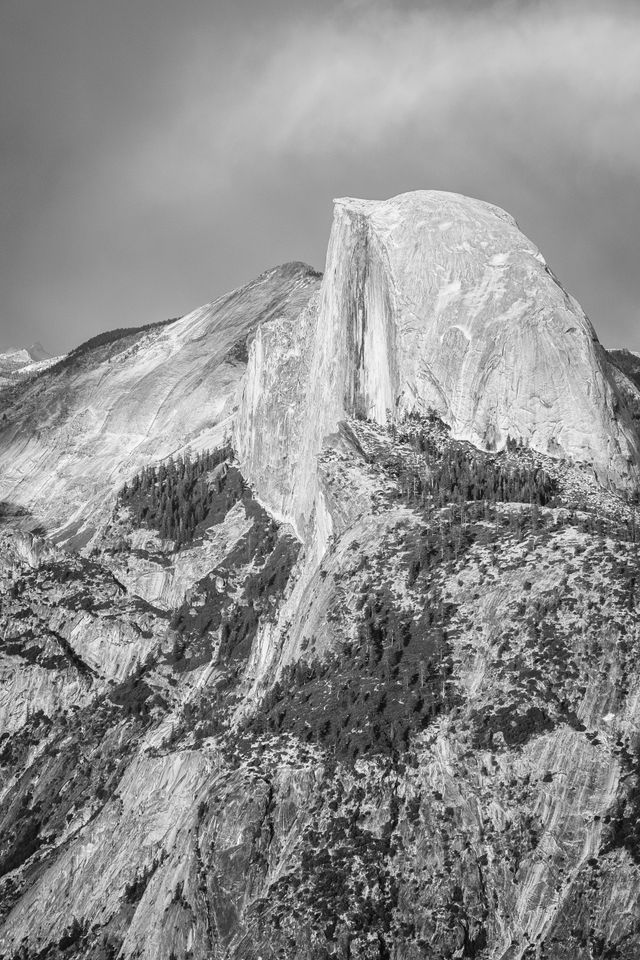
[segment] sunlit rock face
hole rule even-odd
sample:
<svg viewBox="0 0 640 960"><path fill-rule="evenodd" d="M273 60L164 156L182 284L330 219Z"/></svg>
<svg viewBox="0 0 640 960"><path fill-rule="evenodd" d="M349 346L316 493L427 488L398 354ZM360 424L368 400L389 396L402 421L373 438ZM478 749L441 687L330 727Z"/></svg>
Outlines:
<svg viewBox="0 0 640 960"><path fill-rule="evenodd" d="M323 440L345 413L384 422L410 411L435 409L456 435L486 449L502 449L508 436L524 440L536 450L589 463L603 479L620 481L639 467L638 441L628 411L619 396L594 330L577 302L566 293L535 246L520 231L511 216L491 204L448 193L421 190L386 201L337 200L323 283L318 297L297 319L264 324L251 352L237 430L238 446L250 473L274 509L304 529L317 505L314 461Z"/></svg>
<svg viewBox="0 0 640 960"><path fill-rule="evenodd" d="M295 317L319 284L318 275L303 263L290 263L268 271L255 280L176 321L76 352L22 388L14 402L3 403L4 420L0 421L0 501L32 525L42 525L49 535L76 548L86 545L99 523L109 515L116 490L145 463L156 462L181 453L220 446L235 410L237 386L246 368L247 342L260 324L274 317Z"/></svg>

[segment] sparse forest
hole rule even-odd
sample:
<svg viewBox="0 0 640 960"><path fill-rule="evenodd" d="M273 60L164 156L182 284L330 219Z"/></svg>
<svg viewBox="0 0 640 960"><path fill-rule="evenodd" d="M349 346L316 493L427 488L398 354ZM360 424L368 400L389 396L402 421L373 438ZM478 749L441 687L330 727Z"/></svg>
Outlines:
<svg viewBox="0 0 640 960"><path fill-rule="evenodd" d="M196 536L209 526L221 521L232 505L242 497L245 485L240 472L226 463L232 458L232 448L228 445L216 450L203 452L194 457L180 457L156 466L146 467L122 488L118 498L118 506L129 508L135 525L157 530L163 540L173 540L177 550L192 542Z"/></svg>
<svg viewBox="0 0 640 960"><path fill-rule="evenodd" d="M181 318L175 317L137 327L116 328L99 334L82 343L73 349L47 371L51 373L57 373L73 367L77 361L92 351L111 344L128 337L134 337L148 331L161 328L175 322Z"/></svg>
<svg viewBox="0 0 640 960"><path fill-rule="evenodd" d="M247 728L253 733L294 733L302 742L319 743L338 758L352 762L359 757L383 754L396 757L407 751L412 734L426 727L431 720L453 704L454 694L450 681L452 666L446 626L451 611L435 591L425 599L424 608L418 620L411 609L399 609L389 591L384 589L373 590L365 582L358 603L360 611L357 642L346 643L339 654L325 660L301 661L287 666Z"/></svg>
<svg viewBox="0 0 640 960"><path fill-rule="evenodd" d="M539 506L552 505L558 494L556 481L542 468L508 459L504 454L485 453L468 443L448 441L448 428L434 413L427 418L409 417L399 430L392 426L389 431L400 444L410 446L414 456L403 455L387 460L385 465L396 476L402 497L409 502L424 504L429 501L438 505L476 501L535 504ZM507 453L515 453L521 448L510 437L507 441Z"/></svg>

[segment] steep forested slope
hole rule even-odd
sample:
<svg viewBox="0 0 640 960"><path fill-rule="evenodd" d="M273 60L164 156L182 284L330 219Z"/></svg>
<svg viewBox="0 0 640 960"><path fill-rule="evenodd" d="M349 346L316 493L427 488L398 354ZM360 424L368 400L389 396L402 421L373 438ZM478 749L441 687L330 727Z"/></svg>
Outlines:
<svg viewBox="0 0 640 960"><path fill-rule="evenodd" d="M640 842L638 832L639 565L634 507L599 489L589 475L519 447L489 455L453 440L439 420L412 418L391 431L361 420L345 424L322 455L323 488L337 518L360 490L358 514L338 533L318 569L300 580L299 545L244 492L218 524L240 507L252 523L235 547L169 614L140 605L139 658L122 679L108 678L97 661L74 702L40 701L3 740L3 950L11 956L112 956L357 957L635 956L639 947ZM35 615L50 625L73 639L76 616L99 617L109 553L82 571L59 556L13 559L9 617L29 632ZM59 677L83 669L61 653L40 664L22 627L3 651L4 661ZM93 608L84 610L77 577L83 578ZM102 616L120 616L109 600Z"/></svg>

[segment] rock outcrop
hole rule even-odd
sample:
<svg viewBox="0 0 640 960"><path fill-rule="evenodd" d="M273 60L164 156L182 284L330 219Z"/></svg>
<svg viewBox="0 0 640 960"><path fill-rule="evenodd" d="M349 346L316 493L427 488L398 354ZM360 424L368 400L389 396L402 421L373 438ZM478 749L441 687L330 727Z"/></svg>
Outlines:
<svg viewBox="0 0 640 960"><path fill-rule="evenodd" d="M175 553L163 553L158 550L159 539L156 533L148 530L135 531L120 554L124 554L122 563L112 559L110 564L120 582L132 593L166 611L180 606L192 587L205 577L222 562L227 555L251 529L252 522L239 502L229 512L222 523L212 527L207 531L201 542Z"/></svg>
<svg viewBox="0 0 640 960"><path fill-rule="evenodd" d="M453 435L489 450L503 449L508 436L525 441L538 451L590 464L601 478L623 484L640 466L639 442L629 413L617 391L596 334L577 302L566 293L542 256L507 213L490 204L449 193L427 191L405 194L385 202L337 199L324 279L318 297L295 319L264 324L251 350L236 434L238 450L251 479L273 509L304 531L316 503L315 460L324 439L344 416L360 416L384 423L413 411L435 410L452 428Z"/></svg>

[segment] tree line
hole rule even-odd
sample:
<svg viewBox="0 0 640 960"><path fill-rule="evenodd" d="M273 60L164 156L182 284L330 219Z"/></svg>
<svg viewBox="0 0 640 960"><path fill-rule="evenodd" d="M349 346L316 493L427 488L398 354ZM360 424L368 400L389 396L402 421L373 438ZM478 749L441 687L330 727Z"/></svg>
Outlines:
<svg viewBox="0 0 640 960"><path fill-rule="evenodd" d="M386 463L396 475L403 499L424 504L427 500L438 505L474 501L480 501L533 504L540 506L550 505L556 500L558 491L555 479L543 468L528 464L509 461L504 456L487 454L464 443L439 445L432 432L423 426L397 437L402 442L410 443L414 457L399 457ZM518 448L515 442L509 439L507 447L510 452Z"/></svg>

